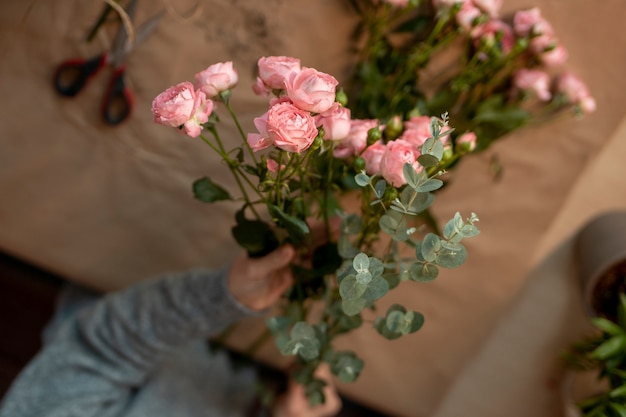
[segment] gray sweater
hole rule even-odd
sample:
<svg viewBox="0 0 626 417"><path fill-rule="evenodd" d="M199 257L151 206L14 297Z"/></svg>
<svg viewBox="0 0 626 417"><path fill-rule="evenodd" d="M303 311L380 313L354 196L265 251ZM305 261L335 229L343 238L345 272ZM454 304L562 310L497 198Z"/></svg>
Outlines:
<svg viewBox="0 0 626 417"><path fill-rule="evenodd" d="M181 274L173 274L140 283L126 290L101 297L75 289L65 291L59 302L58 312L45 333L43 348L18 377L3 400L0 417L149 417L243 416L253 398L255 375L249 368L235 373L230 367L225 354L209 355L205 339L235 321L253 313L233 299L226 287L227 271L194 270Z"/></svg>

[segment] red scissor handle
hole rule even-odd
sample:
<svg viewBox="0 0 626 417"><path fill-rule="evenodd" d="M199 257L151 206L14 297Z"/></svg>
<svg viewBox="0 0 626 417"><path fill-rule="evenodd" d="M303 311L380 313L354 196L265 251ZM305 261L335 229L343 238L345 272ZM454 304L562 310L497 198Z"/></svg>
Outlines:
<svg viewBox="0 0 626 417"><path fill-rule="evenodd" d="M87 60L79 59L68 60L61 63L56 69L54 77L54 86L56 91L62 95L72 97L79 93L85 86L91 77L97 73L106 63L106 54L103 54Z"/></svg>
<svg viewBox="0 0 626 417"><path fill-rule="evenodd" d="M107 124L116 125L127 119L131 114L134 102L134 98L130 92L126 87L124 81L124 73L125 69L123 66L115 69L111 78L106 92L103 99L101 109L101 114L103 119Z"/></svg>

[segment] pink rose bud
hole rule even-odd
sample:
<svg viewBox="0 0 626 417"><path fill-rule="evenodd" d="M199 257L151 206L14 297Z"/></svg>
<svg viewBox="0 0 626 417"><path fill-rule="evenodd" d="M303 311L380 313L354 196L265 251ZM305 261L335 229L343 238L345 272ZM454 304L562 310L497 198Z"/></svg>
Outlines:
<svg viewBox="0 0 626 417"><path fill-rule="evenodd" d="M457 147L463 152L471 152L476 149L477 141L477 135L473 132L467 132L457 138L456 143Z"/></svg>
<svg viewBox="0 0 626 417"><path fill-rule="evenodd" d="M400 137L400 139L406 140L412 143L419 148L430 138L432 137L431 124L432 117L428 116L420 116L416 117L413 117L404 123L405 130ZM444 136L438 139L445 145L449 142L449 135ZM445 126L442 130L444 133L451 128Z"/></svg>
<svg viewBox="0 0 626 417"><path fill-rule="evenodd" d="M366 148L361 155L361 156L365 162L365 169L368 175L375 175L380 173L380 165L383 154L385 153L387 148L385 144L381 141L378 141Z"/></svg>
<svg viewBox="0 0 626 417"><path fill-rule="evenodd" d="M333 151L333 154L336 158L343 159L359 155L367 145L368 134L369 130L378 127L378 120L372 119L367 119L363 120L359 119L352 119L349 132L346 138L340 141L335 147Z"/></svg>
<svg viewBox="0 0 626 417"><path fill-rule="evenodd" d="M417 161L420 153L413 143L398 139L387 143L387 148L380 161L380 170L384 179L396 187L400 187L406 183L403 172L404 164L408 163L412 165L416 171L420 171L422 168Z"/></svg>
<svg viewBox="0 0 626 417"><path fill-rule="evenodd" d="M513 74L513 85L518 88L524 91L529 91L533 93L542 101L549 101L552 96L550 90L550 76L544 71L532 69L520 69Z"/></svg>
<svg viewBox="0 0 626 417"><path fill-rule="evenodd" d="M456 15L456 20L458 25L467 32L470 32L474 26L474 23L477 18L482 15L481 10L476 7L471 1L465 1Z"/></svg>
<svg viewBox="0 0 626 417"><path fill-rule="evenodd" d="M565 95L569 102L580 106L581 110L586 113L592 113L596 108L596 104L584 82L580 78L569 72L565 72L557 77L557 91Z"/></svg>
<svg viewBox="0 0 626 417"><path fill-rule="evenodd" d="M238 80L238 74L231 61L228 62L213 64L203 71L196 74L195 77L198 89L204 91L208 97L214 97L227 90L229 90L237 84Z"/></svg>
<svg viewBox="0 0 626 417"><path fill-rule="evenodd" d="M544 52L539 54L539 58L542 63L549 68L563 65L567 61L568 55L566 48L562 45L557 45L557 46Z"/></svg>
<svg viewBox="0 0 626 417"><path fill-rule="evenodd" d="M285 84L287 95L293 102L295 106L303 110L315 113L321 113L329 110L335 101L336 88L339 82L332 76L316 70L312 68L306 68L297 73L291 73Z"/></svg>
<svg viewBox="0 0 626 417"><path fill-rule="evenodd" d="M314 118L306 111L300 109L290 103L283 102L274 105L269 110L267 114L266 130L269 137L275 146L286 151L299 153L309 148L313 143L318 133Z"/></svg>
<svg viewBox="0 0 626 417"><path fill-rule="evenodd" d="M475 40L483 42L489 46L496 46L506 55L512 50L515 43L515 39L512 28L507 24L500 20L492 20L477 26L471 31L471 35Z"/></svg>
<svg viewBox="0 0 626 417"><path fill-rule="evenodd" d="M154 117L154 122L167 126L179 128L182 126L185 133L192 137L198 137L202 129L201 124L207 122L209 116L213 110L213 102L207 99L203 92L196 92L193 86L190 82L182 82L165 90L153 100L151 109Z"/></svg>
<svg viewBox="0 0 626 417"><path fill-rule="evenodd" d="M256 82L252 87L253 92L257 95L265 97L269 97L270 91L260 77L256 77Z"/></svg>
<svg viewBox="0 0 626 417"><path fill-rule="evenodd" d="M299 72L301 68L300 60L295 58L283 56L271 56L267 57L261 57L258 61L259 78L265 85L269 89L274 89L281 90L285 88L285 81L292 72Z"/></svg>
<svg viewBox="0 0 626 417"><path fill-rule="evenodd" d="M499 15L503 0L473 0L474 4L479 8L488 14L490 17L495 18Z"/></svg>
<svg viewBox="0 0 626 417"><path fill-rule="evenodd" d="M533 32L533 28L539 23L543 22L543 17L541 16L541 12L539 8L536 7L526 10L517 11L514 16L513 24L514 30L517 35L522 37L526 37L530 36Z"/></svg>
<svg viewBox="0 0 626 417"><path fill-rule="evenodd" d="M324 139L329 140L341 140L346 138L350 132L351 122L351 113L349 109L340 105L337 103L333 103L332 107L328 110L316 116L315 118L317 126L322 126L324 130Z"/></svg>

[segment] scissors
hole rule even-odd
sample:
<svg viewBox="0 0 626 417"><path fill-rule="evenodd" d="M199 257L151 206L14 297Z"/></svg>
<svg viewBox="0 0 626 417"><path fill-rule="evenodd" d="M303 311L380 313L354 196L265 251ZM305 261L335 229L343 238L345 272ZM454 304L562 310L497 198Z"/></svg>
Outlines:
<svg viewBox="0 0 626 417"><path fill-rule="evenodd" d="M114 69L101 103L101 115L105 124L116 125L124 121L130 116L134 101L133 96L126 86L124 80L125 67L124 63L127 56L133 49L155 29L159 21L166 11L162 10L136 30L135 42L128 48L128 34L124 25L120 24L112 48L108 51L89 59L69 59L58 65L54 76L54 88L59 94L69 97L74 97L85 88L89 80L105 66L109 65ZM130 0L126 12L132 22L137 6L138 0Z"/></svg>

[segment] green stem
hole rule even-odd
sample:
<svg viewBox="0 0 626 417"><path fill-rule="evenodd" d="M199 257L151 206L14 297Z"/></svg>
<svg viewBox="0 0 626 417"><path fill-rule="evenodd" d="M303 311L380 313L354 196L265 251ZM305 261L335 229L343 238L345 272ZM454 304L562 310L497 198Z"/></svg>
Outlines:
<svg viewBox="0 0 626 417"><path fill-rule="evenodd" d="M247 138L242 128L238 119L229 102L229 100L225 100L225 104L228 111L237 128L240 135L246 148L255 164L255 166L258 162L256 156L254 152L248 143Z"/></svg>

